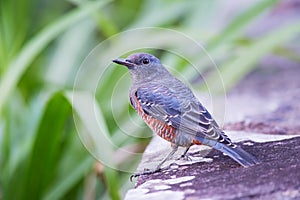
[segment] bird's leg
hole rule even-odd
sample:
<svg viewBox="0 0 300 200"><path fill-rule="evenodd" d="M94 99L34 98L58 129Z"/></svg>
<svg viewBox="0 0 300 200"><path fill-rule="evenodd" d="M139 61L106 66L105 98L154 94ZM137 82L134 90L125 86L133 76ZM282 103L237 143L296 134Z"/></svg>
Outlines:
<svg viewBox="0 0 300 200"><path fill-rule="evenodd" d="M143 175L152 174L161 170L161 168L160 168L163 164L164 163L168 160L170 160L168 159L174 155L174 154L178 149L178 145L174 144L176 145L172 146L172 151L160 162L154 170L149 170L138 173L136 173L130 176L130 181L132 181L132 178L139 177L137 176Z"/></svg>
<svg viewBox="0 0 300 200"><path fill-rule="evenodd" d="M178 159L178 160L182 159L189 160L191 159L186 155L191 146L190 144L188 147L187 146L184 152Z"/></svg>
<svg viewBox="0 0 300 200"><path fill-rule="evenodd" d="M172 150L161 162L156 168L156 170L159 170L163 163L170 159L178 149L178 145L174 145L173 147L172 145Z"/></svg>

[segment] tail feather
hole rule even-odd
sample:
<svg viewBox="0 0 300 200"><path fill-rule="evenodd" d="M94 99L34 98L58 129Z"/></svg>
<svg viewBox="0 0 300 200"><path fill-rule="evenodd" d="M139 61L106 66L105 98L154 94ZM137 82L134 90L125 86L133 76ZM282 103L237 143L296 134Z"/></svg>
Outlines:
<svg viewBox="0 0 300 200"><path fill-rule="evenodd" d="M255 157L238 146L230 146L226 144L223 144L213 140L203 139L201 138L202 143L222 152L227 155L240 164L245 167L247 167L255 165L259 163L259 162Z"/></svg>
<svg viewBox="0 0 300 200"><path fill-rule="evenodd" d="M259 162L254 156L244 150L240 147L238 146L234 147L230 147L223 144L221 144L221 148L219 150L229 156L234 160L245 167L252 166L258 164Z"/></svg>

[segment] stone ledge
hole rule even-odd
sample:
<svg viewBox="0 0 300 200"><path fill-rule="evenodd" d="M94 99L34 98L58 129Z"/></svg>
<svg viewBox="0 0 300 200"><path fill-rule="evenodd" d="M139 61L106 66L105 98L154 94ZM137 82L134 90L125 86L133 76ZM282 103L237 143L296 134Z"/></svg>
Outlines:
<svg viewBox="0 0 300 200"><path fill-rule="evenodd" d="M236 163L230 158L215 150L200 149L200 154L205 153L207 158L173 164L169 167L167 166L175 160L170 161L161 172L150 175L139 177L136 184L136 188L128 191L125 199L164 199L168 198L177 199L234 199L239 198L248 199L252 198L259 199L300 199L300 137L292 136L294 138L284 139L284 136L273 135L269 135L264 139L259 138L260 142L246 141L239 143L244 149L258 158L262 163L256 166L245 168ZM146 149L139 171L147 166L155 166L162 156L157 147L166 153L170 150L170 145L166 151L166 145L156 144L163 139L155 138ZM192 158L199 158L199 147L195 146L190 154ZM267 137L274 141L266 141ZM234 136L233 140L238 137Z"/></svg>

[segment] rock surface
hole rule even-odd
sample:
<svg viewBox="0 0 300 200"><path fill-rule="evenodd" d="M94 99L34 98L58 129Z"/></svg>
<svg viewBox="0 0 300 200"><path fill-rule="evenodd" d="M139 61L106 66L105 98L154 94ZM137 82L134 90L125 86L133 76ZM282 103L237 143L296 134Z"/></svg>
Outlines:
<svg viewBox="0 0 300 200"><path fill-rule="evenodd" d="M265 67L260 68L246 77L228 96L228 104L227 106L231 113L236 114L240 111L242 111L243 117L238 119L237 115L229 116L224 129L239 130L264 133L269 134L300 134L300 102L299 104L300 96L300 78L299 80L300 68L299 66L288 66L287 64L283 64L284 68L277 66L270 69ZM249 98L252 101L249 103ZM247 108L250 110L245 110Z"/></svg>
<svg viewBox="0 0 300 200"><path fill-rule="evenodd" d="M162 171L149 175L140 176L137 181L136 188L129 191L126 196L126 199L165 199L169 198L176 199L248 199L252 198L259 199L300 199L300 137L295 137L288 139L283 139L275 136L271 138L269 134L269 139L277 140L269 142L261 138L257 141L265 141L261 143L250 141L238 142L245 150L254 155L261 161L261 164L247 168L241 166L223 154L215 150L208 151L202 149L201 152L206 152L206 159L200 159L196 162L190 161L174 164L174 159L171 165L166 167ZM155 138L147 148L152 150L145 152L141 165L140 170L147 165L147 162L152 159L155 154L153 150L163 145L159 143L160 138ZM191 157L199 157L199 151L194 151L198 148L193 148L190 154ZM167 147L166 142L163 147ZM157 164L157 159L153 165ZM244 134L240 131L238 134Z"/></svg>

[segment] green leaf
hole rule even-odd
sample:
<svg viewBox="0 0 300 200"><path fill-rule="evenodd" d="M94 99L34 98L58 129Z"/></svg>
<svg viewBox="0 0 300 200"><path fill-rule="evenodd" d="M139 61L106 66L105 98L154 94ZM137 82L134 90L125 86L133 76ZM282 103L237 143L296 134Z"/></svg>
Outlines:
<svg viewBox="0 0 300 200"><path fill-rule="evenodd" d="M42 30L34 37L29 41L26 44L21 50L19 54L9 66L0 83L0 89L1 93L0 102L0 114L2 111L3 107L9 96L16 86L23 74L29 66L30 64L43 49L54 39L61 33L75 23L80 20L84 18L93 11L107 4L110 0L104 1L98 1L89 3L67 14L56 22L48 26Z"/></svg>
<svg viewBox="0 0 300 200"><path fill-rule="evenodd" d="M107 184L108 189L111 199L116 200L120 200L119 190L120 184L119 186L119 181L120 183L117 171L114 170L110 168L106 167L104 172L105 176L105 180Z"/></svg>
<svg viewBox="0 0 300 200"><path fill-rule="evenodd" d="M14 175L18 175L19 176L11 179L14 180L10 182L6 192L7 199L18 199L22 198L27 199L39 199L55 175L57 168L57 162L60 158L60 151L64 147L60 145L63 141L63 134L65 127L66 121L71 112L71 107L61 94L55 94L48 102L42 118L39 124L39 127L35 136L35 140L31 150L28 156L28 159L19 164L18 169Z"/></svg>
<svg viewBox="0 0 300 200"><path fill-rule="evenodd" d="M278 2L277 0L264 0L247 9L239 15L234 18L229 24L225 26L224 30L223 30L215 36L210 39L205 46L207 52L209 56L207 54L199 55L199 52L194 52L197 54L193 55L199 64L199 71L203 71L213 64L211 58L215 59L219 59L223 56L228 54L230 49L233 45L232 41L242 37L244 33L246 27L262 13L272 6ZM195 73L192 68L187 68L183 72L184 75L191 80L195 79L199 74Z"/></svg>
<svg viewBox="0 0 300 200"><path fill-rule="evenodd" d="M262 57L271 52L277 47L283 44L297 36L300 32L300 23L294 23L294 24L283 27L276 29L264 36L260 38L247 48L246 48L240 53L236 59L231 60L223 65L220 69L220 71L214 72L210 75L206 81L209 88L213 91L222 93L223 89L227 90L231 88L240 80L247 74L257 67L257 63ZM220 75L223 80L224 86L219 82L216 83L216 80L220 80Z"/></svg>
<svg viewBox="0 0 300 200"><path fill-rule="evenodd" d="M71 92L66 92L66 97L70 103L71 101L74 113L74 120L76 127L79 132L79 136L85 146L88 144L86 147L94 157L101 161L106 165L111 166L115 166L114 160L112 159L115 148L113 147L110 135L105 122L101 109L92 94L88 92L79 92L75 91ZM105 151L102 150L105 149Z"/></svg>
<svg viewBox="0 0 300 200"><path fill-rule="evenodd" d="M114 157L114 153L116 149L113 142L106 125L101 109L92 94L88 92L82 92L74 91L72 93L67 91L66 96L73 106L75 123L80 137L82 141L85 146L94 157L98 159L101 163L105 165L105 173L106 183L110 194L113 199L119 199L118 184L117 172L112 168L116 167L117 162Z"/></svg>
<svg viewBox="0 0 300 200"><path fill-rule="evenodd" d="M63 199L64 195L69 191L70 191L70 188L74 187L75 184L79 182L80 179L85 176L87 171L91 169L91 167L95 161L94 160L93 158L89 156L90 157L84 157L86 158L80 160L80 162L74 163L70 163L73 165L67 167L67 172L63 174L62 175L52 186L46 193L43 198L44 200Z"/></svg>
<svg viewBox="0 0 300 200"><path fill-rule="evenodd" d="M64 139L63 134L65 127L66 121L71 112L71 107L65 99L61 94L55 94L50 100L48 104L43 118L39 126L39 128L31 154L29 159L29 163L23 188L23 193L22 197L26 199L33 198L31 199L36 199L40 198L45 190L51 182L56 174L57 170L57 160L59 160L61 155L61 151L63 147L61 145Z"/></svg>
<svg viewBox="0 0 300 200"><path fill-rule="evenodd" d="M246 28L252 20L253 21L260 14L268 8L269 8L273 5L279 1L277 0L263 0L258 3L241 14L239 16L235 17L233 21L227 25L225 29L215 37L211 39L207 45L208 52L214 48L221 46L221 44L228 41L241 36L244 32L244 28Z"/></svg>

